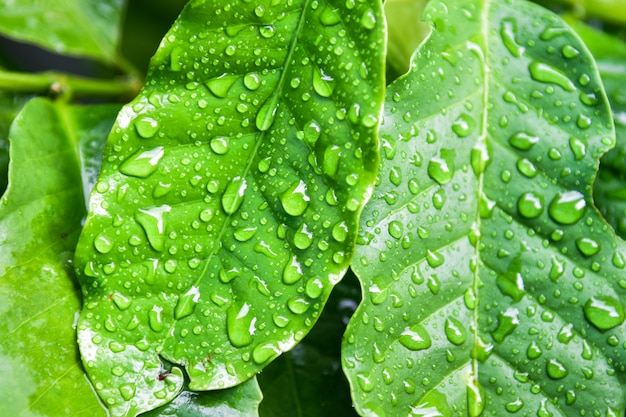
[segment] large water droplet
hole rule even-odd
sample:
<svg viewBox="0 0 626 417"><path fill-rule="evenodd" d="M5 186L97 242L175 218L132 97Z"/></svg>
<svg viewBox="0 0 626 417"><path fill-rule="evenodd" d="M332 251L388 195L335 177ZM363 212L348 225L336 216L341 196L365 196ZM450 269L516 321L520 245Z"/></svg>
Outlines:
<svg viewBox="0 0 626 417"><path fill-rule="evenodd" d="M283 271L283 283L290 285L300 281L303 276L301 265L297 260L295 256L293 256L290 262L286 264L286 265Z"/></svg>
<svg viewBox="0 0 626 417"><path fill-rule="evenodd" d="M515 38L515 35L517 31L517 23L515 19L507 18L502 20L500 31L500 35L502 39L503 43L510 53L515 57L519 57L524 53L525 48L518 44Z"/></svg>
<svg viewBox="0 0 626 417"><path fill-rule="evenodd" d="M93 244L94 244L95 249L99 252L103 254L109 253L112 249L114 244L113 240L104 233L100 233L94 240Z"/></svg>
<svg viewBox="0 0 626 417"><path fill-rule="evenodd" d="M133 176L140 178L146 178L156 171L158 163L164 155L164 148L160 146L153 149L145 151L138 151L123 162L119 168L120 172L126 175Z"/></svg>
<svg viewBox="0 0 626 417"><path fill-rule="evenodd" d="M442 158L435 157L429 161L428 168L428 173L431 178L441 185L443 185L451 181L453 177L454 173L454 169L453 160L451 155L442 153Z"/></svg>
<svg viewBox="0 0 626 417"><path fill-rule="evenodd" d="M153 137L157 133L159 129L159 125L156 119L146 116L138 117L134 123L134 125L136 130L140 137L147 139Z"/></svg>
<svg viewBox="0 0 626 417"><path fill-rule="evenodd" d="M229 138L227 137L220 136L218 137L214 137L210 142L210 146L213 151L214 152L219 155L223 155L227 153L229 149Z"/></svg>
<svg viewBox="0 0 626 417"><path fill-rule="evenodd" d="M339 166L339 162L341 155L341 148L335 145L330 145L332 146L327 147L324 153L323 162L323 170L326 175L333 177L337 174Z"/></svg>
<svg viewBox="0 0 626 417"><path fill-rule="evenodd" d="M231 304L227 311L227 335L232 345L236 347L243 347L249 345L252 341L252 336L255 331L255 320L250 313L250 304L245 303L239 308L236 304Z"/></svg>
<svg viewBox="0 0 626 417"><path fill-rule="evenodd" d="M540 346L534 341L532 341L528 347L527 350L526 354L529 359L533 360L539 358L542 354L543 352Z"/></svg>
<svg viewBox="0 0 626 417"><path fill-rule="evenodd" d="M576 90L574 83L562 72L558 69L548 64L536 61L533 61L529 66L529 70L532 78L537 81L546 83L550 83L558 85L565 90L570 92Z"/></svg>
<svg viewBox="0 0 626 417"><path fill-rule="evenodd" d="M499 313L498 318L498 324L496 329L491 332L492 336L496 342L501 343L505 340L507 336L508 336L515 331L519 324L518 316L519 312L516 308L509 308L504 312Z"/></svg>
<svg viewBox="0 0 626 417"><path fill-rule="evenodd" d="M200 296L199 288L194 286L184 294L179 297L176 305L174 313L175 319L179 320L192 314L199 300Z"/></svg>
<svg viewBox="0 0 626 417"><path fill-rule="evenodd" d="M470 417L477 417L481 416L485 408L486 402L484 391L482 387L474 375L472 378L467 385L467 397L468 413Z"/></svg>
<svg viewBox="0 0 626 417"><path fill-rule="evenodd" d="M209 80L206 84L208 88L216 97L221 98L225 98L227 95L230 89L240 76L235 76L224 74L216 78Z"/></svg>
<svg viewBox="0 0 626 417"><path fill-rule="evenodd" d="M164 308L155 305L149 312L148 315L149 321L149 325L152 330L156 332L160 332L164 326L161 314Z"/></svg>
<svg viewBox="0 0 626 417"><path fill-rule="evenodd" d="M278 107L278 100L276 95L270 96L259 110L256 117L256 127L261 131L266 131L271 127L274 122L276 115Z"/></svg>
<svg viewBox="0 0 626 417"><path fill-rule="evenodd" d="M140 209L138 213L135 216L136 222L140 224L144 231L150 245L154 249L161 252L164 248L165 242L165 213L171 212L171 207L167 205L157 207L153 207L148 209Z"/></svg>
<svg viewBox="0 0 626 417"><path fill-rule="evenodd" d="M313 234L308 230L307 226L304 222L294 234L294 244L297 248L302 250L306 249L312 245L313 239Z"/></svg>
<svg viewBox="0 0 626 417"><path fill-rule="evenodd" d="M311 198L307 194L307 187L303 180L298 180L293 183L286 191L279 196L282 206L286 213L292 216L300 216L304 213L308 206Z"/></svg>
<svg viewBox="0 0 626 417"><path fill-rule="evenodd" d="M235 177L229 184L226 188L223 195L221 200L223 209L227 214L231 215L235 213L241 206L244 198L246 187L247 189L247 183L245 179L240 177Z"/></svg>
<svg viewBox="0 0 626 417"><path fill-rule="evenodd" d="M624 321L625 317L624 306L619 300L608 296L594 296L587 301L584 307L584 313L586 318L596 327L602 331L605 331L621 325Z"/></svg>
<svg viewBox="0 0 626 417"><path fill-rule="evenodd" d="M543 213L544 209L544 200L543 196L533 191L522 194L517 201L518 211L521 216L529 219L533 219L539 217Z"/></svg>
<svg viewBox="0 0 626 417"><path fill-rule="evenodd" d="M371 30L375 28L376 26L376 16L373 10L368 8L362 16L360 22L362 27L366 29Z"/></svg>
<svg viewBox="0 0 626 417"><path fill-rule="evenodd" d="M445 324L445 334L449 341L455 345L461 345L466 341L467 337L467 333L465 328L461 322L457 319L453 317L447 317Z"/></svg>
<svg viewBox="0 0 626 417"><path fill-rule="evenodd" d="M469 136L472 133L476 126L476 122L470 115L466 113L462 113L452 124L452 129L456 135L462 138Z"/></svg>
<svg viewBox="0 0 626 417"><path fill-rule="evenodd" d="M256 346L253 350L252 355L254 362L260 365L263 364L276 357L281 353L280 349L273 344L269 343L265 344L260 344Z"/></svg>
<svg viewBox="0 0 626 417"><path fill-rule="evenodd" d="M526 132L519 132L512 135L509 139L509 143L515 148L524 151L528 151L539 141L539 137L535 135L530 134Z"/></svg>
<svg viewBox="0 0 626 417"><path fill-rule="evenodd" d="M578 249L584 256L588 257L592 256L596 254L600 251L601 247L600 243L593 239L588 237L581 237L576 240L576 245Z"/></svg>
<svg viewBox="0 0 626 417"><path fill-rule="evenodd" d="M496 279L496 283L501 292L506 295L512 297L515 302L519 302L523 298L526 293L524 286L523 276L519 273L505 273L507 274L499 275Z"/></svg>
<svg viewBox="0 0 626 417"><path fill-rule="evenodd" d="M432 342L430 336L424 327L418 324L405 328L399 337L399 341L402 345L408 349L413 351L417 351L427 349L432 345Z"/></svg>
<svg viewBox="0 0 626 417"><path fill-rule="evenodd" d="M316 68L313 72L313 87L316 92L322 97L330 97L334 91L335 85L335 80L331 76L327 74L320 68Z"/></svg>
<svg viewBox="0 0 626 417"><path fill-rule="evenodd" d="M546 370L549 377L556 380L565 378L569 372L565 366L559 361L555 359L550 359L546 366Z"/></svg>
<svg viewBox="0 0 626 417"><path fill-rule="evenodd" d="M341 17L338 12L340 10L334 8L328 5L323 11L320 16L320 22L325 26L332 26L337 24L341 21Z"/></svg>
<svg viewBox="0 0 626 417"><path fill-rule="evenodd" d="M549 211L550 217L556 222L561 224L570 225L577 223L584 215L586 206L586 202L583 195L577 191L569 191L560 193L550 202Z"/></svg>

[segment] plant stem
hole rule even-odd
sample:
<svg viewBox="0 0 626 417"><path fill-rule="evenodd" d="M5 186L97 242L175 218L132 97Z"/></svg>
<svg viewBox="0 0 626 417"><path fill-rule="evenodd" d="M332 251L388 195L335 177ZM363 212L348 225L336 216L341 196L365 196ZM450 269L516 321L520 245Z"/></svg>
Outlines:
<svg viewBox="0 0 626 417"><path fill-rule="evenodd" d="M132 76L125 79L106 80L86 78L57 72L31 73L12 72L0 70L0 90L24 93L49 94L62 97L69 100L76 97L113 98L121 100L133 98L139 91L141 83L137 78Z"/></svg>

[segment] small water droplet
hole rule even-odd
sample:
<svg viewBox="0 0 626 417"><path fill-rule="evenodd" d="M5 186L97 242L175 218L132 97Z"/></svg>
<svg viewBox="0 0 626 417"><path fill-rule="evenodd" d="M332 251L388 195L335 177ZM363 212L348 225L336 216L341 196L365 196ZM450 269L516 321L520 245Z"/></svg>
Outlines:
<svg viewBox="0 0 626 417"><path fill-rule="evenodd" d="M621 325L624 321L625 317L624 307L622 303L618 300L609 296L592 296L586 303L584 307L584 313L586 318L596 327L601 331L605 331Z"/></svg>
<svg viewBox="0 0 626 417"><path fill-rule="evenodd" d="M546 370L549 377L556 380L565 378L569 372L565 366L559 361L555 359L550 359L546 366Z"/></svg>
<svg viewBox="0 0 626 417"><path fill-rule="evenodd" d="M278 97L279 96L275 95L270 96L259 110L256 117L256 126L258 130L263 131L269 130L274 122L276 115L278 107Z"/></svg>
<svg viewBox="0 0 626 417"><path fill-rule="evenodd" d="M466 113L462 113L452 124L452 129L457 136L461 138L467 137L472 133L476 126L476 122L470 115Z"/></svg>
<svg viewBox="0 0 626 417"><path fill-rule="evenodd" d="M221 200L223 208L227 215L231 215L235 213L241 206L244 198L246 187L247 189L247 183L245 179L238 176L233 179L226 188L223 195Z"/></svg>
<svg viewBox="0 0 626 417"><path fill-rule="evenodd" d="M537 359L541 356L543 352L540 346L534 341L532 341L528 347L526 353L527 357L531 360Z"/></svg>
<svg viewBox="0 0 626 417"><path fill-rule="evenodd" d="M160 146L150 150L144 151L140 150L125 160L119 168L120 172L123 174L140 178L146 178L156 171L159 162L164 155L164 148Z"/></svg>
<svg viewBox="0 0 626 417"><path fill-rule="evenodd" d="M577 223L584 215L586 206L586 202L583 195L577 191L567 191L558 194L551 202L549 208L550 217L559 224L570 225Z"/></svg>
<svg viewBox="0 0 626 417"><path fill-rule="evenodd" d="M432 345L432 342L430 336L424 327L418 324L405 328L401 334L399 338L399 342L405 347L410 350L417 351L427 349Z"/></svg>
<svg viewBox="0 0 626 417"><path fill-rule="evenodd" d="M135 396L136 388L135 384L130 383L132 384L122 384L118 389L120 393L120 394L125 401L129 401Z"/></svg>
<svg viewBox="0 0 626 417"><path fill-rule="evenodd" d="M577 239L576 240L576 245L578 249L584 256L588 257L592 256L596 254L600 251L601 247L600 243L593 239L588 237L582 237Z"/></svg>
<svg viewBox="0 0 626 417"><path fill-rule="evenodd" d="M307 186L301 179L293 183L286 191L279 196L282 206L286 213L292 216L300 216L304 213L308 206L311 198L307 194Z"/></svg>
<svg viewBox="0 0 626 417"><path fill-rule="evenodd" d="M562 52L564 58L571 59L575 58L580 55L580 51L571 45L564 45L562 48Z"/></svg>
<svg viewBox="0 0 626 417"><path fill-rule="evenodd" d="M401 239L404 233L404 226L400 221L394 220L395 221L391 221L388 225L388 231L391 236L396 239Z"/></svg>
<svg viewBox="0 0 626 417"><path fill-rule="evenodd" d="M509 412L512 413L516 413L521 410L524 406L524 402L519 398L516 399L516 400L509 402L505 405L505 409Z"/></svg>
<svg viewBox="0 0 626 417"><path fill-rule="evenodd" d="M359 386L363 391L367 393L372 391L374 387L374 383L368 373L367 373L362 372L357 374L357 379Z"/></svg>

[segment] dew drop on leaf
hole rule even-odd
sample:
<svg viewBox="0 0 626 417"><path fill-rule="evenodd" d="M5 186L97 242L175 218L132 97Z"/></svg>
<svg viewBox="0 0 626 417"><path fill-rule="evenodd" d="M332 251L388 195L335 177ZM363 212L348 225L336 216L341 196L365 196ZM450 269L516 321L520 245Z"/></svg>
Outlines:
<svg viewBox="0 0 626 417"><path fill-rule="evenodd" d="M413 351L417 351L427 349L431 347L432 341L430 336L425 328L418 324L405 328L401 334L399 338L399 342L408 349Z"/></svg>
<svg viewBox="0 0 626 417"><path fill-rule="evenodd" d="M146 139L153 137L159 130L159 126L158 121L153 118L146 116L142 116L137 119L134 123L135 128L139 136Z"/></svg>
<svg viewBox="0 0 626 417"><path fill-rule="evenodd" d="M546 369L547 373L550 378L557 380L565 378L569 373L568 369L559 361L555 359L552 359L547 362Z"/></svg>
<svg viewBox="0 0 626 417"><path fill-rule="evenodd" d="M146 178L155 172L159 162L164 155L164 149L161 145L153 149L145 151L141 150L132 155L122 163L119 169L123 174L140 178Z"/></svg>
<svg viewBox="0 0 626 417"><path fill-rule="evenodd" d="M229 306L227 313L227 333L229 340L234 347L243 347L252 343L252 335L254 331L255 322L252 318L250 312L250 304L244 303L240 308L234 303Z"/></svg>
<svg viewBox="0 0 626 417"><path fill-rule="evenodd" d="M529 66L530 75L535 80L540 82L556 84L565 90L571 92L576 90L574 83L562 72L558 69L548 64L536 61L533 61Z"/></svg>
<svg viewBox="0 0 626 417"><path fill-rule="evenodd" d="M567 191L558 194L552 201L549 206L549 214L552 219L559 224L570 225L577 223L584 215L586 206L586 202L583 195L577 191Z"/></svg>
<svg viewBox="0 0 626 417"><path fill-rule="evenodd" d="M584 313L586 318L597 328L602 331L605 331L616 327L622 324L625 318L624 305L618 300L608 296L594 296L587 301L584 307Z"/></svg>
<svg viewBox="0 0 626 417"><path fill-rule="evenodd" d="M279 197L283 208L288 215L295 216L300 216L304 213L308 206L310 201L310 198L307 193L307 187L305 181L299 180L291 184L291 186L284 192Z"/></svg>
<svg viewBox="0 0 626 417"><path fill-rule="evenodd" d="M235 213L241 206L243 202L245 191L247 187L247 183L245 179L240 177L235 177L228 185L225 190L221 200L223 208L227 215L231 215Z"/></svg>
<svg viewBox="0 0 626 417"><path fill-rule="evenodd" d="M517 203L519 215L523 217L529 219L533 219L539 217L543 213L544 209L544 200L543 196L535 192L527 192L520 196Z"/></svg>
<svg viewBox="0 0 626 417"><path fill-rule="evenodd" d="M509 139L509 143L515 148L519 150L526 151L530 150L540 139L535 135L530 134L527 132L519 132L512 135Z"/></svg>

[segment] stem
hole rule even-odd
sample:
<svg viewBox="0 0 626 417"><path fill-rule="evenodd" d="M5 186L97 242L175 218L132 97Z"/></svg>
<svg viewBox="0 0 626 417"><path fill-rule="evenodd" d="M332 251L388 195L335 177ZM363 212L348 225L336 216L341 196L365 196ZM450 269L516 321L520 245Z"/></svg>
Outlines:
<svg viewBox="0 0 626 417"><path fill-rule="evenodd" d="M106 80L92 79L55 72L48 72L33 74L0 70L0 90L25 93L51 94L69 99L87 96L97 98L131 99L137 95L142 83L134 76L121 80Z"/></svg>

